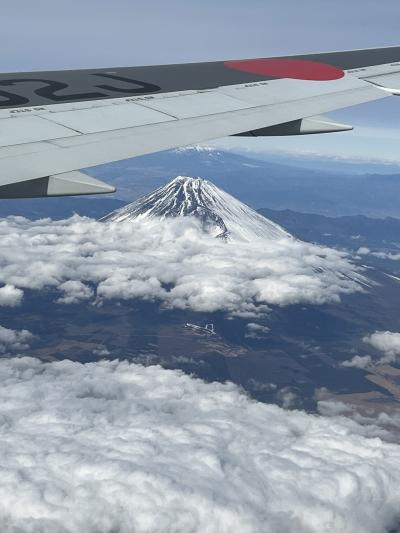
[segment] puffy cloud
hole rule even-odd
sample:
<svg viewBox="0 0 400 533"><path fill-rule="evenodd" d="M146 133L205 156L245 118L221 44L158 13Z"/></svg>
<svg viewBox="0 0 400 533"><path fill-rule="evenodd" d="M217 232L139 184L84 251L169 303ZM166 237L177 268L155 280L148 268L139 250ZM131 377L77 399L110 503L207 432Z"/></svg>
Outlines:
<svg viewBox="0 0 400 533"><path fill-rule="evenodd" d="M270 240L259 239L253 242L222 242L202 232L198 222L191 217L168 220L143 220L102 223L86 218L75 216L65 221L38 220L33 222L21 217L10 217L0 221L0 280L17 297L24 288L37 289L52 287L62 292L58 302L71 303L90 298L94 290L98 302L105 298L159 300L165 307L184 308L207 312L221 310L253 318L264 311L267 304L284 305L302 303L320 304L339 301L341 295L360 290L364 279L343 253L292 239Z"/></svg>
<svg viewBox="0 0 400 533"><path fill-rule="evenodd" d="M0 530L26 532L163 532L284 532L309 533L327 531L346 533L388 531L398 526L400 517L400 445L381 440L379 428L364 426L343 417L326 418L252 401L232 384L207 383L158 367L144 367L119 361L82 364L68 361L45 363L29 358L0 360Z"/></svg>
<svg viewBox="0 0 400 533"><path fill-rule="evenodd" d="M255 338L255 339L264 337L264 336L270 332L270 327L255 323L248 323L246 326L246 331L245 336L248 338Z"/></svg>
<svg viewBox="0 0 400 533"><path fill-rule="evenodd" d="M367 255L371 253L371 250L367 247L363 246L359 248L356 253L359 255Z"/></svg>
<svg viewBox="0 0 400 533"><path fill-rule="evenodd" d="M99 346L93 350L93 354L101 358L105 358L111 354L111 353L107 348L106 346L102 345Z"/></svg>
<svg viewBox="0 0 400 533"><path fill-rule="evenodd" d="M301 399L298 394L298 390L290 387L284 387L279 390L275 396L276 401L285 409L293 409L301 404Z"/></svg>
<svg viewBox="0 0 400 533"><path fill-rule="evenodd" d="M364 341L372 346L378 350L384 352L384 357L378 362L391 362L395 361L400 354L400 333L393 332L387 331L378 331L368 336L364 337Z"/></svg>
<svg viewBox="0 0 400 533"><path fill-rule="evenodd" d="M387 259L391 260L396 261L400 260L400 253L386 252L373 252L367 247L360 247L357 251L358 256L359 255L369 255L369 254L380 259Z"/></svg>
<svg viewBox="0 0 400 533"><path fill-rule="evenodd" d="M372 255L378 258L383 259L387 259L395 261L399 261L400 259L400 253L382 252L373 252Z"/></svg>
<svg viewBox="0 0 400 533"><path fill-rule="evenodd" d="M248 388L256 392L272 392L277 390L277 385L273 383L269 383L261 382L253 378L250 378L247 382L246 384Z"/></svg>
<svg viewBox="0 0 400 533"><path fill-rule="evenodd" d="M90 299L93 295L93 290L82 282L75 280L69 280L59 285L59 290L63 291L64 295L57 300L58 303L72 304L81 302L82 301Z"/></svg>
<svg viewBox="0 0 400 533"><path fill-rule="evenodd" d="M19 289L12 285L7 284L0 288L0 306L15 307L21 304L23 297L23 290Z"/></svg>
<svg viewBox="0 0 400 533"><path fill-rule="evenodd" d="M391 363L396 361L400 355L400 333L385 331L377 331L372 334L365 336L362 340L377 350L383 353L382 357L378 359L374 359L369 355L361 356L357 355L352 358L341 363L341 366L348 367L354 367L363 369L367 369L372 366L387 363Z"/></svg>
<svg viewBox="0 0 400 533"><path fill-rule="evenodd" d="M29 342L34 338L33 334L27 330L14 330L10 329L0 326L0 353L3 354L12 352L16 352L25 350L29 348Z"/></svg>
<svg viewBox="0 0 400 533"><path fill-rule="evenodd" d="M341 363L341 366L348 367L354 367L358 368L365 369L372 364L372 357L368 355L364 356L361 356L357 355L352 358L353 359L347 360Z"/></svg>

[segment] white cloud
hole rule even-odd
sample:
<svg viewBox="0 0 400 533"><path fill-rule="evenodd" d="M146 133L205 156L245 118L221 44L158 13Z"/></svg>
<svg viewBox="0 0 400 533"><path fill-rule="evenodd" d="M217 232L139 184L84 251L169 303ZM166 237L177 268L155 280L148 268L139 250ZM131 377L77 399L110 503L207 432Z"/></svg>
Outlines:
<svg viewBox="0 0 400 533"><path fill-rule="evenodd" d="M57 303L73 304L78 303L82 301L87 300L93 297L93 290L82 282L74 280L69 280L59 285L59 290L64 291L64 296L57 299Z"/></svg>
<svg viewBox="0 0 400 533"><path fill-rule="evenodd" d="M270 332L270 327L255 323L248 323L246 326L246 330L245 337L250 338L259 339L257 338L262 338Z"/></svg>
<svg viewBox="0 0 400 533"><path fill-rule="evenodd" d="M367 255L369 254L375 257L382 259L387 259L391 260L396 261L400 260L400 253L386 252L373 252L367 247L361 247L357 250L357 254L362 255Z"/></svg>
<svg viewBox="0 0 400 533"><path fill-rule="evenodd" d="M11 307L15 307L21 304L23 297L23 290L19 289L12 285L7 284L0 288L0 306Z"/></svg>
<svg viewBox="0 0 400 533"><path fill-rule="evenodd" d="M363 246L359 248L356 253L360 255L367 255L371 253L371 250L367 247Z"/></svg>
<svg viewBox="0 0 400 533"><path fill-rule="evenodd" d="M393 332L387 331L378 331L368 336L364 337L363 341L369 344L378 350L384 352L384 357L378 362L394 362L400 354L400 333Z"/></svg>
<svg viewBox="0 0 400 533"><path fill-rule="evenodd" d="M318 412L325 417L336 417L342 415L347 417L364 426L371 436L379 437L386 441L399 443L400 437L400 415L397 411L387 412L376 412L371 406L365 409L360 409L360 407L332 399L318 400ZM324 393L319 395L323 397Z"/></svg>
<svg viewBox="0 0 400 533"><path fill-rule="evenodd" d="M111 353L107 348L106 346L102 345L99 346L93 350L93 354L101 358L105 358L110 355L111 355Z"/></svg>
<svg viewBox="0 0 400 533"><path fill-rule="evenodd" d="M250 378L247 382L246 384L248 388L256 392L273 392L277 390L277 385L273 383L269 383L261 382L253 378Z"/></svg>
<svg viewBox="0 0 400 533"><path fill-rule="evenodd" d="M301 404L301 400L298 394L298 391L292 388L287 386L279 390L278 391L275 397L277 402L285 409L293 409Z"/></svg>
<svg viewBox="0 0 400 533"><path fill-rule="evenodd" d="M320 304L339 301L340 295L360 290L362 278L344 253L291 239L245 242L222 242L202 232L199 225L193 218L166 220L141 220L112 223L100 223L90 219L75 216L65 221L53 222L47 219L32 222L21 217L10 217L0 222L0 282L13 287L13 292L28 288L33 289L52 287L61 291L59 302L71 303L90 298L93 290L98 301L108 298L125 299L141 298L160 301L165 307L186 308L206 312L221 310L254 318L264 311L267 304L284 305L302 303Z"/></svg>
<svg viewBox="0 0 400 533"><path fill-rule="evenodd" d="M371 255L381 259L387 259L395 261L399 261L400 259L400 253L384 252L373 252Z"/></svg>
<svg viewBox="0 0 400 533"><path fill-rule="evenodd" d="M341 363L341 366L346 367L354 367L358 368L365 369L372 364L372 359L370 355L362 356L357 355L352 358L353 359L347 360Z"/></svg>
<svg viewBox="0 0 400 533"><path fill-rule="evenodd" d="M3 354L13 352L23 351L29 348L29 343L34 337L30 331L26 330L14 330L10 329L0 326L0 353Z"/></svg>
<svg viewBox="0 0 400 533"><path fill-rule="evenodd" d="M252 401L232 384L205 383L178 372L115 361L82 365L71 361L45 363L29 358L0 360L0 530L26 532L112 532L227 532L315 533L325 531L348 533L374 533L396 527L400 518L400 446L377 438L379 428L363 426L343 417L323 418Z"/></svg>

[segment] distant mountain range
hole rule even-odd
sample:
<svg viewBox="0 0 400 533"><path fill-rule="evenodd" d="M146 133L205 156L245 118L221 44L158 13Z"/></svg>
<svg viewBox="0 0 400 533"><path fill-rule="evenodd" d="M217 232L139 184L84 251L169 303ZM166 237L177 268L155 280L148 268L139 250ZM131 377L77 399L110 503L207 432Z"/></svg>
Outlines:
<svg viewBox="0 0 400 533"><path fill-rule="evenodd" d="M257 211L262 215L285 227L291 233L303 240L330 245L338 245L356 249L362 245L381 248L398 248L400 244L400 219L389 217L382 219L371 218L361 215L334 217L329 217L321 215L300 213L290 210L284 210L280 211L264 208Z"/></svg>
<svg viewBox="0 0 400 533"><path fill-rule="evenodd" d="M277 210L288 210L332 216L363 215L376 218L384 218L388 216L400 218L400 172L395 172L396 167L392 167L394 174L378 173L379 167L371 164L369 174L365 164L334 167L328 160L325 171L321 169L322 164L319 160L319 168L313 168L310 161L310 168L296 164L296 160L287 159L287 163L272 158L263 160L254 156L194 147L155 154L92 169L90 173L117 186L117 198L127 201L132 201L167 183L178 175L197 176L210 180L216 185L255 209L266 208Z"/></svg>
<svg viewBox="0 0 400 533"><path fill-rule="evenodd" d="M118 191L115 195L98 198L62 198L23 200L7 200L0 202L0 216L15 214L37 218L44 216L63 218L75 212L98 218L166 184L178 175L197 176L206 179L255 209L289 210L301 213L316 214L332 217L360 215L376 218L394 217L400 219L400 175L395 166L391 167L391 175L376 165L356 164L334 165L328 160L324 170L322 160L318 159L318 168L310 159L310 168L305 167L306 161L288 158L286 164L284 157L246 155L198 147L194 147L150 155L90 169L89 173L116 186Z"/></svg>
<svg viewBox="0 0 400 533"><path fill-rule="evenodd" d="M204 230L218 238L248 241L261 238L276 239L291 237L284 229L208 181L200 178L184 177L177 177L170 182L136 201L103 217L102 221L118 221L151 218L173 218L181 216L192 216L199 220Z"/></svg>

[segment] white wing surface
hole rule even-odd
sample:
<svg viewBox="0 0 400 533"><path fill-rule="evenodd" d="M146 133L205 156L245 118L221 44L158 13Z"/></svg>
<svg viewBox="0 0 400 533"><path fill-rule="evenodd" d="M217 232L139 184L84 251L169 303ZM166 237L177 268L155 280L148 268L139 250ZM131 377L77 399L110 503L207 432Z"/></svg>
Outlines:
<svg viewBox="0 0 400 533"><path fill-rule="evenodd" d="M292 135L346 130L352 127L333 123L317 115L338 109L383 98L400 92L400 47L294 57L150 67L125 68L112 70L78 71L0 75L0 197L48 196L113 192L113 188L76 171L88 167L230 135Z"/></svg>

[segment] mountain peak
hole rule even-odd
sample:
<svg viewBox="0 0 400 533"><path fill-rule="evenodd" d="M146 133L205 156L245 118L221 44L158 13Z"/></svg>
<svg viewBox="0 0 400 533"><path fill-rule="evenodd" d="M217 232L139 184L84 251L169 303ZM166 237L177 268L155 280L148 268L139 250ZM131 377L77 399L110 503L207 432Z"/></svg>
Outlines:
<svg viewBox="0 0 400 533"><path fill-rule="evenodd" d="M195 189L199 189L204 186L204 187L213 185L207 180L203 178L195 177L182 176L178 176L172 180L166 186L176 186L191 187Z"/></svg>
<svg viewBox="0 0 400 533"><path fill-rule="evenodd" d="M256 239L274 239L287 238L291 235L278 225L264 217L209 181L201 178L178 176L164 186L128 205L111 213L102 219L102 221L115 221L130 220L156 217L161 219L185 216L193 216L201 221L202 226L205 231L218 238L248 241Z"/></svg>

